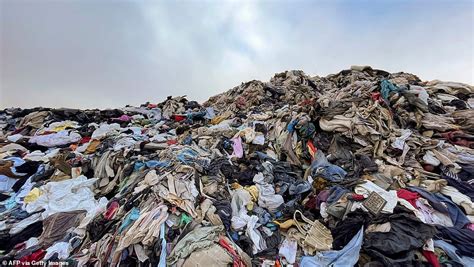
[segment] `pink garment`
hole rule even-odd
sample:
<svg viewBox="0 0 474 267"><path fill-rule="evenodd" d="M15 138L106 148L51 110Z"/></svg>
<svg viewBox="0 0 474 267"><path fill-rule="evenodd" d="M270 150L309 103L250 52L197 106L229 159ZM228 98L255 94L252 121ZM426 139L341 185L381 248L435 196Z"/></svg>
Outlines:
<svg viewBox="0 0 474 267"><path fill-rule="evenodd" d="M242 158L243 156L243 151L242 140L240 136L237 137L230 140L233 142L233 152L232 156L235 157Z"/></svg>
<svg viewBox="0 0 474 267"><path fill-rule="evenodd" d="M473 231L474 231L474 224L472 223L468 224L465 228L469 229Z"/></svg>
<svg viewBox="0 0 474 267"><path fill-rule="evenodd" d="M129 116L124 114L124 115L121 116L117 118L114 118L114 120L116 120L126 122L130 121L132 118Z"/></svg>

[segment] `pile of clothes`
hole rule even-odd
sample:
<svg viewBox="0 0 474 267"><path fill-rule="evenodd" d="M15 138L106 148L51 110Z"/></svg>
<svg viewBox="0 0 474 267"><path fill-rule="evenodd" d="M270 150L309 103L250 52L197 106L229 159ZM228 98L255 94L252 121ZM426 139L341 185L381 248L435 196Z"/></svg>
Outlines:
<svg viewBox="0 0 474 267"><path fill-rule="evenodd" d="M414 75L406 73L391 73L366 66L354 66L347 70L325 77L309 77L301 71L288 71L277 74L268 82L252 81L240 85L201 104L182 97L168 97L162 104L147 103L137 107L127 106L121 109L91 110L37 108L31 109L8 108L0 112L0 259L20 265L42 261L46 266L62 262L72 266L364 266L474 266L474 87L460 83L436 81L424 82Z"/></svg>

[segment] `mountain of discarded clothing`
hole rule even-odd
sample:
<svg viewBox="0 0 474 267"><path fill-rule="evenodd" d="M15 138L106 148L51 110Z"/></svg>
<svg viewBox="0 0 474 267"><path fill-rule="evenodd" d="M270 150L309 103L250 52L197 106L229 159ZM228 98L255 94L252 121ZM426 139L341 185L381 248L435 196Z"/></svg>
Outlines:
<svg viewBox="0 0 474 267"><path fill-rule="evenodd" d="M11 108L0 111L0 259L3 266L41 264L79 266L368 266L474 266L474 87L463 83L420 80L417 76L406 73L391 73L366 66L355 66L325 77L311 77L298 70L276 74L269 82L253 81L244 83L201 104L182 97L168 97L164 102L104 110L92 110L36 108L28 109Z"/></svg>

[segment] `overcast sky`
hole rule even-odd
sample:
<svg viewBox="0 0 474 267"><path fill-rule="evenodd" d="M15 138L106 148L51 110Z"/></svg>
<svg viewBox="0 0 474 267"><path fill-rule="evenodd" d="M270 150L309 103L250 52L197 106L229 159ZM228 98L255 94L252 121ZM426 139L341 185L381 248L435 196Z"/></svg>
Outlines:
<svg viewBox="0 0 474 267"><path fill-rule="evenodd" d="M31 107L36 106L93 108L121 107L127 104L138 105L147 101L160 102L169 95L187 95L191 99L201 101L251 79L267 81L274 73L292 69L303 69L307 74L324 76L348 68L353 64L367 65L393 72L402 71L414 73L424 80L438 79L474 83L474 1L276 1L252 2L232 1L68 1L64 0L48 1L0 0L0 107Z"/></svg>

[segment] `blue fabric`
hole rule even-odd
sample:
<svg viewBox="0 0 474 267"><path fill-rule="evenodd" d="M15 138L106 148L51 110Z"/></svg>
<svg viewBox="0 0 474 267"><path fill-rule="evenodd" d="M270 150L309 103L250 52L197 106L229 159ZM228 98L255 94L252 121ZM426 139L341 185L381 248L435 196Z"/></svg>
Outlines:
<svg viewBox="0 0 474 267"><path fill-rule="evenodd" d="M11 197L6 200L5 199L4 205L7 210L10 210L14 208L17 204L17 202L15 201L17 194L16 192L15 194L11 195Z"/></svg>
<svg viewBox="0 0 474 267"><path fill-rule="evenodd" d="M303 256L300 263L300 267L341 267L354 266L358 262L360 250L362 245L364 228L362 227L359 231L351 240L345 247L338 251L327 251L319 252L314 256Z"/></svg>
<svg viewBox="0 0 474 267"><path fill-rule="evenodd" d="M165 224L167 223L162 223L161 226L160 230L161 246L162 249L161 250L160 259L158 265L158 267L166 267L167 247L167 244L165 236Z"/></svg>
<svg viewBox="0 0 474 267"><path fill-rule="evenodd" d="M186 136L182 142L182 144L187 145L191 145L193 140L192 137L192 135L190 134Z"/></svg>
<svg viewBox="0 0 474 267"><path fill-rule="evenodd" d="M457 249L456 247L443 240L434 240L434 246L437 247L441 248L451 259L465 266L474 266L474 258L469 257L465 256L460 256L456 253Z"/></svg>
<svg viewBox="0 0 474 267"><path fill-rule="evenodd" d="M122 224L119 229L118 233L121 234L125 228L127 228L132 222L137 220L139 218L140 214L139 208L133 207L129 214L126 216Z"/></svg>
<svg viewBox="0 0 474 267"><path fill-rule="evenodd" d="M336 182L343 180L347 174L347 172L339 166L329 163L324 154L321 150L318 150L313 161L311 165L311 172L313 177L322 177L329 181Z"/></svg>
<svg viewBox="0 0 474 267"><path fill-rule="evenodd" d="M388 80L382 80L381 83L381 94L384 99L388 99L388 96L389 98L391 92L398 92L402 90Z"/></svg>
<svg viewBox="0 0 474 267"><path fill-rule="evenodd" d="M295 127L298 122L298 120L294 120L288 124L287 129L289 133L293 133L295 131Z"/></svg>
<svg viewBox="0 0 474 267"><path fill-rule="evenodd" d="M170 166L170 162L166 161L161 161L153 160L149 160L151 161L147 161L145 164L148 168L165 167L166 167Z"/></svg>
<svg viewBox="0 0 474 267"><path fill-rule="evenodd" d="M142 162L138 161L136 163L135 161L134 167L134 171L138 171L139 170L146 165Z"/></svg>
<svg viewBox="0 0 474 267"><path fill-rule="evenodd" d="M216 116L215 113L214 108L212 107L207 107L206 110L206 115L203 117L207 119L212 119Z"/></svg>
<svg viewBox="0 0 474 267"><path fill-rule="evenodd" d="M349 190L343 187L339 186L334 186L330 188L329 195L329 196L326 203L331 204L337 201L346 193L350 192Z"/></svg>
<svg viewBox="0 0 474 267"><path fill-rule="evenodd" d="M186 164L190 164L194 161L198 154L197 152L191 149L185 149L182 151L177 155L177 159L183 163Z"/></svg>

